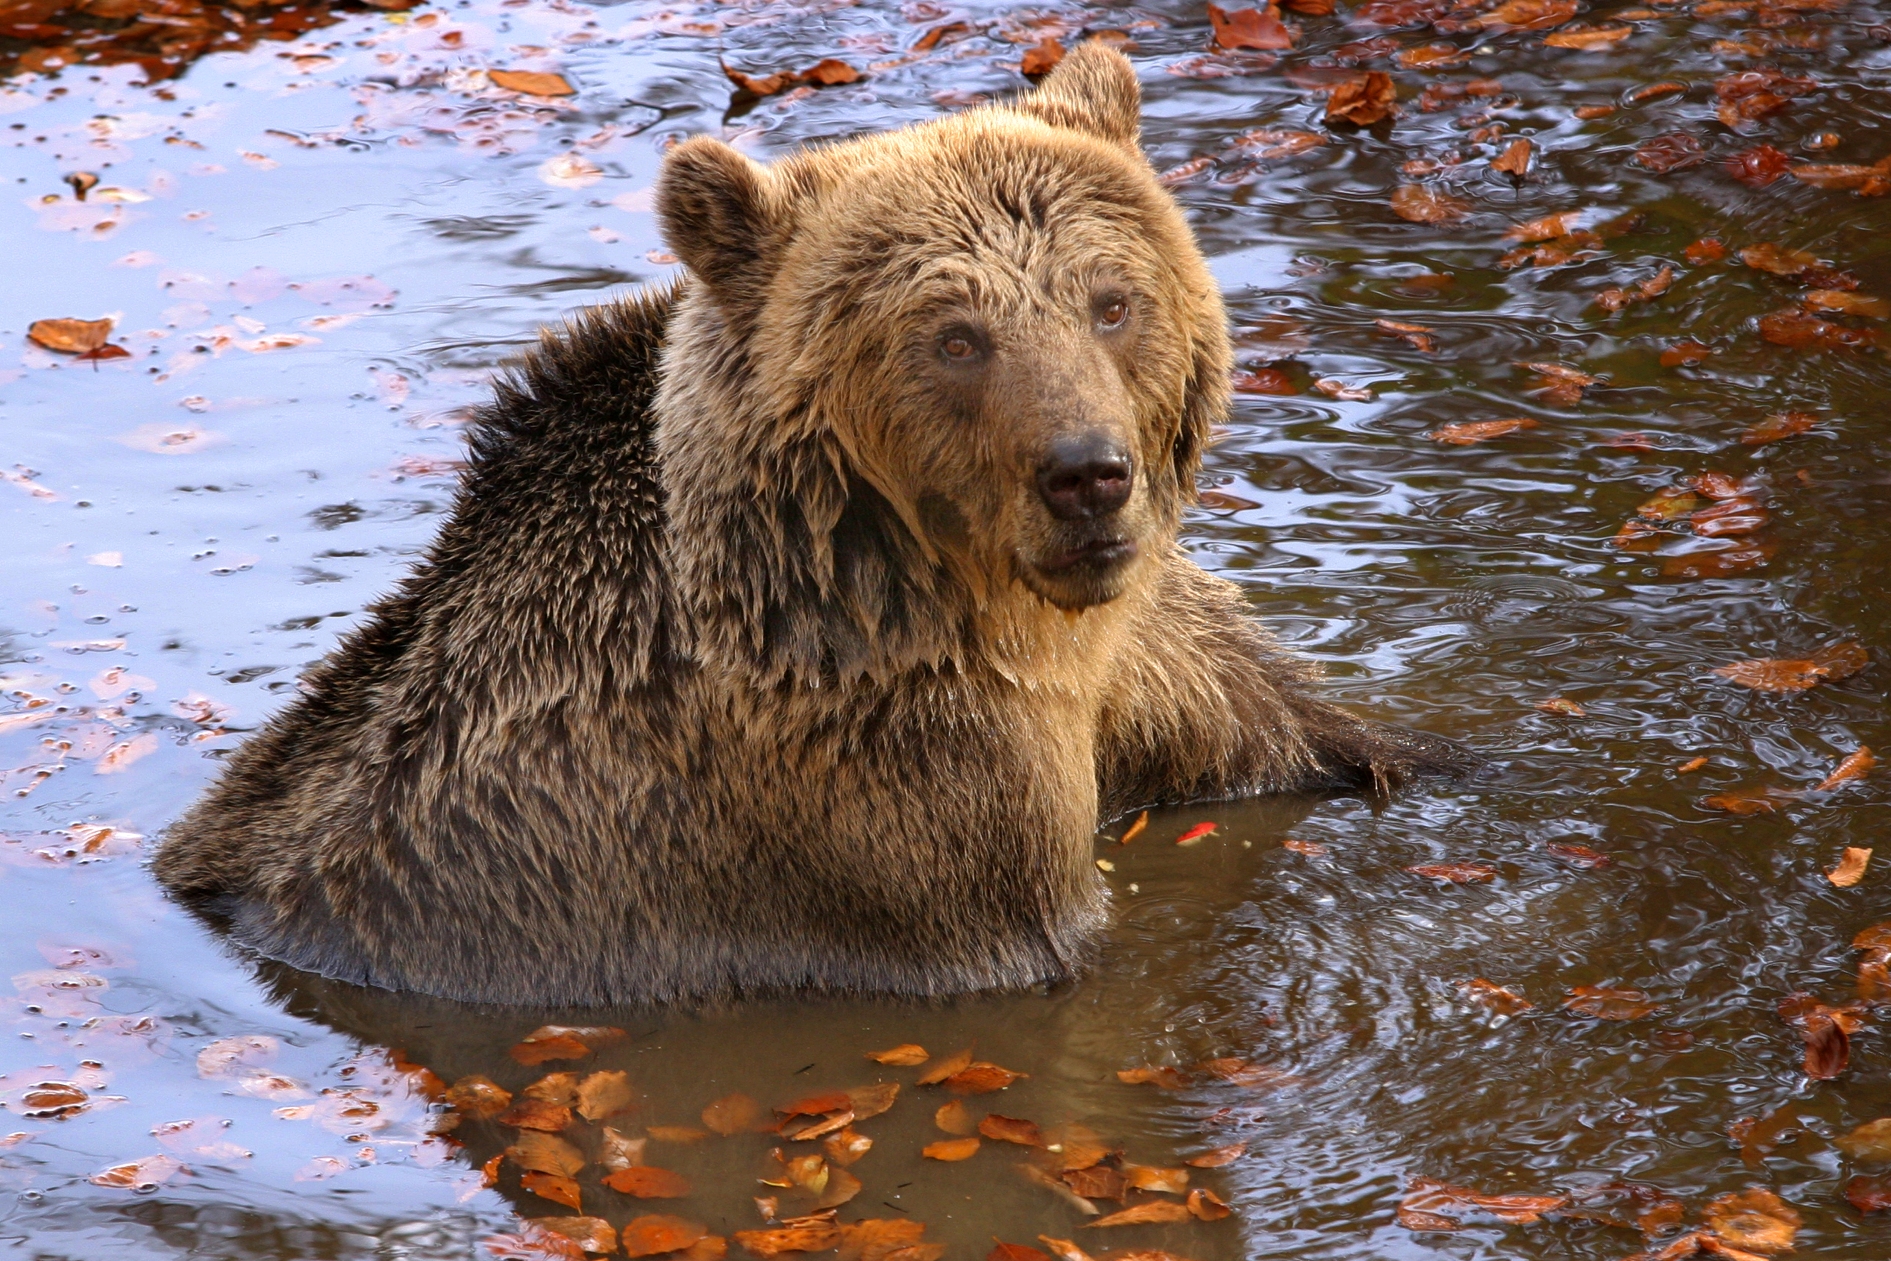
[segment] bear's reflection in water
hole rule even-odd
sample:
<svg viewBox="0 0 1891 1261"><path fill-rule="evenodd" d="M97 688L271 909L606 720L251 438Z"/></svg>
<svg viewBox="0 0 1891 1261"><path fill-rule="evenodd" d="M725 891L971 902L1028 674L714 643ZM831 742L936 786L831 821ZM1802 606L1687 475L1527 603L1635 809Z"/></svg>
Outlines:
<svg viewBox="0 0 1891 1261"><path fill-rule="evenodd" d="M755 1198L775 1197L782 1219L814 1211L813 1193L763 1183L786 1180L774 1150L788 1157L822 1153L822 1141L790 1142L775 1132L664 1138L667 1126L704 1132L703 1108L713 1100L742 1093L770 1109L807 1097L885 1082L901 1087L892 1108L853 1126L873 1147L847 1169L863 1185L838 1212L838 1222L896 1218L926 1223L925 1240L948 1245L948 1256L982 1256L995 1237L1037 1246L1039 1235L1078 1240L1093 1256L1127 1247L1158 1248L1198 1261L1251 1255L1239 1218L1088 1229L1082 1207L1025 1170L1058 1166L1058 1153L987 1139L970 1159L948 1163L921 1157L924 1146L952 1137L934 1122L939 1107L961 1098L973 1123L991 1113L1033 1121L1053 1140L1087 1129L1128 1164L1188 1170L1189 1186L1230 1198L1250 1163L1268 1161L1254 1126L1305 1085L1274 1083L1270 1072L1218 1076L1200 1063L1230 1058L1290 1073L1297 1067L1266 1000L1284 978L1258 974L1246 985L1228 985L1224 926L1239 933L1279 912L1252 905L1255 892L1275 899L1281 864L1307 862L1279 845L1315 800L1291 797L1158 811L1130 845L1115 844L1128 819L1098 838L1115 897L1113 926L1096 970L1077 983L1046 992L975 997L939 1003L764 999L707 1010L486 1007L329 981L267 960L257 963L259 978L289 1014L327 1026L427 1069L447 1084L483 1076L514 1095L551 1072L626 1072L632 1106L598 1123L577 1116L560 1134L585 1161L575 1175L583 1212L621 1226L643 1213L672 1213L701 1223L716 1236L766 1227ZM882 1066L865 1055L909 1042L925 1047L935 1064L961 1050L1026 1076L999 1092L967 1095L917 1083L927 1066ZM605 1124L631 1140L648 1137L643 1160L682 1175L691 1188L683 1199L639 1199L605 1187ZM524 1066L508 1051L544 1024L619 1027L625 1038L581 1058ZM470 1171L519 1142L520 1128L465 1114L450 1134ZM568 1216L572 1210L525 1189L515 1160L500 1161L497 1187L526 1219ZM1190 1085L1177 1090L1121 1082L1118 1071L1153 1064L1182 1068ZM1189 1168L1185 1159L1245 1141L1250 1153L1225 1168ZM1125 1201L1094 1200L1102 1215L1142 1202L1183 1203L1180 1195L1130 1190ZM1177 846L1176 837L1203 820L1220 826L1199 843ZM1316 913L1316 897L1300 900L1298 913Z"/></svg>

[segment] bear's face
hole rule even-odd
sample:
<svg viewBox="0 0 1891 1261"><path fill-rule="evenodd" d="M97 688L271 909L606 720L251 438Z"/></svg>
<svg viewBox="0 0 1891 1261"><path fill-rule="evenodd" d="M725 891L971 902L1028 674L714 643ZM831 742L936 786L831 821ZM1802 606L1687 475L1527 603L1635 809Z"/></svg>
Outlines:
<svg viewBox="0 0 1891 1261"><path fill-rule="evenodd" d="M1133 71L1121 56L1092 45L1076 50L1036 93L1011 106L976 110L906 130L797 154L765 169L711 139L690 140L670 153L657 194L666 237L715 301L718 345L739 345L745 432L725 438L756 456L815 441L844 480L868 485L917 544L987 602L1014 588L1066 611L1112 602L1170 546L1209 426L1225 410L1228 348L1219 296L1181 215L1137 148L1139 98ZM848 516L832 508L837 569Z"/></svg>

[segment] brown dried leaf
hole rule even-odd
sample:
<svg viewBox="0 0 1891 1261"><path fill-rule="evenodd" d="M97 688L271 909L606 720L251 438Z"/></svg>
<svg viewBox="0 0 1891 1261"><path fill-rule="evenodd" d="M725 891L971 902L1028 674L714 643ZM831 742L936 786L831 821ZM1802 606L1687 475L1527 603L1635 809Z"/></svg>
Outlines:
<svg viewBox="0 0 1891 1261"><path fill-rule="evenodd" d="M1225 1166L1238 1159L1246 1153L1247 1145L1243 1142L1216 1148L1185 1160L1185 1164L1199 1168L1216 1168Z"/></svg>
<svg viewBox="0 0 1891 1261"><path fill-rule="evenodd" d="M1065 1170L1062 1174L1063 1181L1077 1195L1086 1199L1122 1200L1129 1184L1123 1173L1106 1165L1097 1164L1081 1169Z"/></svg>
<svg viewBox="0 0 1891 1261"><path fill-rule="evenodd" d="M1567 21L1577 13L1579 6L1576 0L1506 0L1481 17L1473 19L1465 25L1488 31L1547 29Z"/></svg>
<svg viewBox="0 0 1891 1261"><path fill-rule="evenodd" d="M1190 1176L1186 1168L1164 1168L1125 1163L1120 1171L1128 1185L1144 1191L1173 1194L1183 1194L1187 1187Z"/></svg>
<svg viewBox="0 0 1891 1261"><path fill-rule="evenodd" d="M918 1244L926 1229L923 1223L906 1219L865 1219L855 1223L840 1225L841 1240L839 1261L885 1261L900 1251Z"/></svg>
<svg viewBox="0 0 1891 1261"><path fill-rule="evenodd" d="M959 1094L980 1094L996 1092L1007 1088L1017 1080L1028 1078L1029 1074L1019 1073L988 1062L973 1062L944 1080L944 1084L949 1090Z"/></svg>
<svg viewBox="0 0 1891 1261"><path fill-rule="evenodd" d="M1452 884L1489 882L1497 875L1496 869L1486 865L1471 863L1443 863L1439 864L1422 864L1405 867L1407 872L1429 879Z"/></svg>
<svg viewBox="0 0 1891 1261"><path fill-rule="evenodd" d="M977 1126L963 1101L953 1100L941 1106L935 1113L935 1123L939 1129L949 1134L962 1136L972 1134Z"/></svg>
<svg viewBox="0 0 1891 1261"><path fill-rule="evenodd" d="M940 1083L972 1064L973 1048L968 1047L963 1050L940 1060L918 1078L917 1085L931 1085Z"/></svg>
<svg viewBox="0 0 1891 1261"><path fill-rule="evenodd" d="M1056 38L1047 36L1023 54L1019 71L1027 77L1034 78L1047 74L1059 64L1065 55L1065 48Z"/></svg>
<svg viewBox="0 0 1891 1261"><path fill-rule="evenodd" d="M1869 747L1863 746L1845 757L1834 770L1817 787L1817 791L1828 791L1846 782L1865 776L1875 766L1876 758Z"/></svg>
<svg viewBox="0 0 1891 1261"><path fill-rule="evenodd" d="M855 1163L872 1148L873 1139L848 1128L829 1136L823 1144L823 1150L830 1163L844 1167Z"/></svg>
<svg viewBox="0 0 1891 1261"><path fill-rule="evenodd" d="M1845 1190L1846 1200L1862 1213L1867 1213L1891 1209L1891 1175L1857 1175L1848 1180Z"/></svg>
<svg viewBox="0 0 1891 1261"><path fill-rule="evenodd" d="M1096 1228L1155 1223L1187 1221L1193 1217L1185 1204L1173 1201L1150 1201L1121 1210L1085 1224L1086 1228Z"/></svg>
<svg viewBox="0 0 1891 1261"><path fill-rule="evenodd" d="M711 1131L725 1136L746 1132L761 1132L773 1128L758 1101L746 1094L735 1093L715 1099L702 1110L701 1117L703 1124Z"/></svg>
<svg viewBox="0 0 1891 1261"><path fill-rule="evenodd" d="M110 1167L90 1176L87 1180L91 1184L102 1187L141 1190L153 1189L167 1182L184 1168L181 1162L167 1155L153 1155L131 1162Z"/></svg>
<svg viewBox="0 0 1891 1261"><path fill-rule="evenodd" d="M1531 141L1527 139L1516 139L1499 156L1491 161L1491 168L1521 180L1527 175L1533 157L1534 149Z"/></svg>
<svg viewBox="0 0 1891 1261"><path fill-rule="evenodd" d="M1044 1147L1044 1139L1036 1123L1026 1120L989 1114L978 1123L977 1132L987 1138L1032 1147Z"/></svg>
<svg viewBox="0 0 1891 1261"><path fill-rule="evenodd" d="M1049 1254L1028 1246L998 1241L987 1255L985 1261L1051 1261Z"/></svg>
<svg viewBox="0 0 1891 1261"><path fill-rule="evenodd" d="M1177 1090L1185 1088L1188 1083L1187 1077L1181 1070L1171 1066L1146 1066L1117 1071L1117 1079L1126 1084L1152 1084L1163 1090Z"/></svg>
<svg viewBox="0 0 1891 1261"><path fill-rule="evenodd" d="M1855 1159L1877 1162L1891 1161L1891 1117L1885 1117L1862 1124L1834 1140L1835 1144L1848 1155Z"/></svg>
<svg viewBox="0 0 1891 1261"><path fill-rule="evenodd" d="M1515 1016L1534 1009L1534 1005L1521 995L1507 988L1481 978L1476 978L1459 984L1458 988L1460 995L1467 1001L1483 1007L1499 1016Z"/></svg>
<svg viewBox="0 0 1891 1261"><path fill-rule="evenodd" d="M1267 51L1282 50L1292 48L1298 32L1282 23L1277 5L1269 3L1264 10L1245 9L1228 12L1210 2L1206 10L1214 32L1213 45L1226 50L1248 49Z"/></svg>
<svg viewBox="0 0 1891 1261"><path fill-rule="evenodd" d="M884 1051L866 1053L866 1058L884 1065L895 1066L915 1066L924 1062L930 1057L923 1046L908 1043L899 1045Z"/></svg>
<svg viewBox="0 0 1891 1261"><path fill-rule="evenodd" d="M490 70L487 74L488 79L495 85L505 90L541 97L561 97L574 95L576 90L561 74L510 70Z"/></svg>
<svg viewBox="0 0 1891 1261"><path fill-rule="evenodd" d="M1374 125L1396 112L1396 87L1389 73L1378 71L1370 71L1351 76L1335 84L1328 94L1325 115L1328 120L1346 121L1362 127Z"/></svg>
<svg viewBox="0 0 1891 1261"><path fill-rule="evenodd" d="M1395 213L1408 221L1430 224L1445 224L1458 222L1467 216L1473 208L1470 202L1427 186L1412 184L1399 186L1392 196L1390 204Z"/></svg>
<svg viewBox="0 0 1891 1261"><path fill-rule="evenodd" d="M1188 1193L1186 1205L1190 1213L1201 1221L1214 1221L1224 1219L1231 1215L1233 1210L1212 1191L1204 1188L1197 1188Z"/></svg>
<svg viewBox="0 0 1891 1261"><path fill-rule="evenodd" d="M772 1229L734 1232L733 1238L744 1248L760 1257L768 1258L791 1252L821 1252L833 1248L843 1240L841 1230L831 1221L811 1221L803 1224L787 1225Z"/></svg>
<svg viewBox="0 0 1891 1261"><path fill-rule="evenodd" d="M600 1147L598 1161L601 1167L607 1171L615 1171L643 1165L646 1142L643 1138L631 1139L609 1126L600 1126Z"/></svg>
<svg viewBox="0 0 1891 1261"><path fill-rule="evenodd" d="M603 1178L603 1182L614 1190L639 1198L682 1198L692 1193L690 1183L682 1176L667 1169L648 1165L630 1167L614 1171Z"/></svg>
<svg viewBox="0 0 1891 1261"><path fill-rule="evenodd" d="M524 1189L544 1198L563 1205L577 1212L582 1212L580 1189L574 1178L536 1171L528 1171L521 1175L521 1184Z"/></svg>
<svg viewBox="0 0 1891 1261"><path fill-rule="evenodd" d="M1797 308L1788 308L1760 317L1759 328L1762 337L1772 343L1794 349L1855 349L1876 343L1877 335L1873 330L1851 328L1821 319Z"/></svg>
<svg viewBox="0 0 1891 1261"><path fill-rule="evenodd" d="M506 1149L504 1154L523 1169L565 1177L573 1176L584 1168L586 1162L581 1151L571 1143L553 1134L535 1130L521 1131L514 1143Z"/></svg>
<svg viewBox="0 0 1891 1261"><path fill-rule="evenodd" d="M581 1058L603 1047L625 1039L627 1035L620 1027L572 1027L547 1025L535 1030L509 1051L510 1056L523 1065L532 1066L552 1060Z"/></svg>
<svg viewBox="0 0 1891 1261"><path fill-rule="evenodd" d="M1574 1015L1610 1021L1629 1021L1643 1018L1665 1009L1664 1005L1650 1001L1645 993L1633 989L1590 986L1575 986L1563 1004L1564 1010Z"/></svg>
<svg viewBox="0 0 1891 1261"><path fill-rule="evenodd" d="M94 351L105 344L114 326L113 319L86 320L74 318L54 318L34 321L28 326L27 335L29 340L46 349L62 353L79 354Z"/></svg>
<svg viewBox="0 0 1891 1261"><path fill-rule="evenodd" d="M1634 160L1648 170L1661 174L1698 165L1706 160L1705 150L1700 140L1691 134L1672 131L1643 142L1637 149Z"/></svg>
<svg viewBox="0 0 1891 1261"><path fill-rule="evenodd" d="M1847 847L1838 866L1827 874L1828 881L1836 887L1845 888L1855 886L1863 879L1873 852L1872 848Z"/></svg>
<svg viewBox="0 0 1891 1261"><path fill-rule="evenodd" d="M1539 1220L1541 1214L1558 1210L1568 1205L1568 1196L1536 1196L1516 1194L1488 1195L1428 1178L1417 1178L1400 1204L1401 1225L1407 1213L1424 1218L1441 1219L1450 1224L1442 1227L1430 1224L1422 1229L1457 1229L1463 1218L1482 1215L1510 1224L1527 1224Z"/></svg>
<svg viewBox="0 0 1891 1261"><path fill-rule="evenodd" d="M516 1127L556 1133L568 1127L572 1122L571 1108L535 1099L521 1097L513 1106L497 1118L500 1124Z"/></svg>
<svg viewBox="0 0 1891 1261"><path fill-rule="evenodd" d="M585 1252L605 1254L616 1253L618 1246L617 1230L609 1221L599 1217L580 1216L531 1219L532 1224L570 1240Z"/></svg>
<svg viewBox="0 0 1891 1261"><path fill-rule="evenodd" d="M1792 1250L1794 1236L1802 1223L1801 1216L1774 1193L1764 1188L1752 1188L1746 1191L1721 1196L1710 1203L1702 1212L1702 1223L1723 1241L1735 1247L1765 1253Z"/></svg>
<svg viewBox="0 0 1891 1261"><path fill-rule="evenodd" d="M1610 46L1625 39L1633 33L1633 28L1625 25L1604 25L1571 28L1553 33L1545 37L1543 42L1549 46L1587 51Z"/></svg>
<svg viewBox="0 0 1891 1261"><path fill-rule="evenodd" d="M1040 1240L1059 1261L1095 1261L1090 1255L1072 1241L1040 1235Z"/></svg>
<svg viewBox="0 0 1891 1261"><path fill-rule="evenodd" d="M1538 427L1538 422L1530 418L1509 418L1497 420L1473 422L1455 422L1444 425L1426 435L1429 439L1441 443L1455 445L1470 445L1520 430Z"/></svg>
<svg viewBox="0 0 1891 1261"><path fill-rule="evenodd" d="M892 1107L898 1096L900 1089L899 1083L877 1083L872 1085L850 1088L848 1092L849 1108L856 1120L862 1120L883 1114Z"/></svg>
<svg viewBox="0 0 1891 1261"><path fill-rule="evenodd" d="M690 1247L707 1236L707 1228L700 1224L677 1216L657 1214L648 1214L635 1217L622 1228L622 1244L626 1256L633 1259L678 1251Z"/></svg>

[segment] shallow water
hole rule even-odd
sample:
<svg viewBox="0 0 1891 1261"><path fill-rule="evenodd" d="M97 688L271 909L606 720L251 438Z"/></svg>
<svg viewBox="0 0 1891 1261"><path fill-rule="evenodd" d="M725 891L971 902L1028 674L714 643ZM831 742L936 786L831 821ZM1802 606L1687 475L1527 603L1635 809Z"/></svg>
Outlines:
<svg viewBox="0 0 1891 1261"><path fill-rule="evenodd" d="M1770 345L1756 323L1807 291L1738 260L1762 241L1811 251L1876 295L1891 293L1891 202L1782 180L1751 189L1722 160L1763 141L1806 161L1873 163L1891 152L1891 15L1873 3L1815 12L1604 8L1634 34L1599 52L1545 48L1537 32L1450 35L1474 60L1431 72L1388 61L1405 113L1367 130L1322 128L1318 87L1340 44L1389 34L1408 47L1448 37L1305 17L1297 50L1233 78L1184 77L1210 35L1195 5L1036 9L480 0L399 14L353 14L295 40L207 57L155 92L129 67L14 80L0 94L7 284L0 316L0 509L0 716L0 954L16 986L0 1073L0 1251L24 1257L458 1257L558 1205L477 1171L513 1133L470 1118L445 1142L390 1056L517 1089L551 1068L627 1069L641 1101L620 1127L693 1125L708 1100L739 1091L769 1103L879 1080L905 1083L896 1107L859 1125L874 1141L842 1219L911 1216L957 1258L1046 1235L1196 1258L1620 1258L1644 1247L1638 1231L1571 1219L1416 1233L1393 1220L1411 1178L1552 1195L1628 1179L1701 1207L1749 1185L1769 1186L1803 1214L1798 1254L1847 1261L1891 1256L1891 1225L1844 1202L1857 1163L1832 1140L1891 1110L1885 1042L1868 1022L1840 1079L1810 1082L1776 1001L1801 988L1837 1005L1853 996L1851 935L1891 915L1881 871L1839 889L1823 873L1886 831L1884 772L1742 817L1700 803L1739 787L1812 788L1859 745L1883 747L1891 492L1883 353ZM1188 542L1360 708L1473 742L1493 760L1484 778L1377 806L1358 800L1237 802L1158 813L1130 846L1101 837L1119 914L1097 975L1065 992L948 1005L780 1003L706 1015L484 1011L338 987L235 956L158 894L140 857L239 743L426 542L448 502L462 416L502 358L568 311L671 272L647 206L663 143L717 129L756 156L914 120L1019 86L1019 40L1126 29L1148 94L1146 146L1159 169L1219 157L1179 185L1242 332L1243 367L1283 370L1295 395L1242 395L1206 478L1224 498L1190 516ZM861 1054L909 1040L1031 1074L971 1109L1094 1129L1149 1166L1241 1141L1245 1158L1191 1175L1234 1205L1230 1220L1088 1230L1075 1208L1015 1173L1023 1148L924 1162L941 1094ZM613 1220L673 1208L721 1234L756 1228L767 1169L767 1137L650 1144L649 1159L694 1181L690 1199L640 1202L585 1182L584 1208ZM1771 518L1757 534L1668 539L1652 554L1610 543L1655 492L1706 471L1759 479ZM993 31L843 87L734 104L716 57L747 70L896 62L922 31L956 19ZM1714 45L1797 39L1775 62L1825 85L1737 135L1715 120L1714 79L1764 60ZM1511 225L1569 209L1643 216L1567 266L1500 268ZM1862 673L1795 695L1752 692L1710 673L1744 657L1797 657L1846 639L1872 654ZM545 1019L622 1026L628 1039L574 1065L519 1066L505 1049ZM87 365L26 345L30 320L113 313L129 358ZM1234 1056L1292 1074L1264 1092L1198 1074L1179 1092L1118 1082L1118 1070ZM1459 158L1422 179L1471 203L1456 224L1409 223L1388 209L1403 163ZM1575 1019L1558 1009L1573 985L1639 987L1663 1010L1628 1023ZM480 85L480 67L564 72L576 97L527 100ZM1639 143L1678 130L1702 139L1706 161L1661 175L1630 162ZM1227 142L1263 126L1318 131L1325 145L1253 164ZM1555 361L1602 379L1565 405L1534 395L1526 361ZM93 1185L100 1170L166 1152L184 1166L148 1190ZM1730 1122L1793 1115L1798 1137L1745 1161ZM1538 426L1464 447L1426 440L1441 424L1515 417ZM74 1081L92 1099L67 1119L32 1116L25 1088ZM1502 1020L1462 999L1468 978L1508 985L1537 1006ZM1667 266L1673 288L1611 316L1593 298ZM1784 410L1818 418L1810 433L1755 447L1738 435ZM1422 88L1489 78L1504 92L1426 113ZM1404 869L1438 861L1488 863L1488 883L1445 886ZM1518 135L1539 150L1521 186L1487 164ZM1754 563L1705 577L1688 550L1724 545ZM1697 366L1662 367L1659 352L1686 337L1715 352ZM273 1041L223 1069L212 1044L253 1034ZM1377 329L1379 318L1429 327L1432 352ZM1682 252L1706 235L1735 252L1696 266ZM1611 861L1586 868L1550 844L1586 844ZM1314 379L1371 389L1371 400L1330 399ZM60 180L81 169L101 178L83 203ZM1205 819L1220 831L1189 848L1170 841ZM1632 102L1634 89L1670 79L1688 90Z"/></svg>

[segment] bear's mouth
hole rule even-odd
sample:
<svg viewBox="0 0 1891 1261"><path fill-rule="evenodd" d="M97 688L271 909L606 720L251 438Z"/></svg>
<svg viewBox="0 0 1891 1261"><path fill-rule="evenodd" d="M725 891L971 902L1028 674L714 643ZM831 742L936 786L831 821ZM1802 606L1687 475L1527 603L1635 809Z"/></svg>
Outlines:
<svg viewBox="0 0 1891 1261"><path fill-rule="evenodd" d="M1094 539L1050 556L1039 563L1038 568L1048 575L1062 575L1078 571L1108 569L1132 560L1137 552L1137 544L1127 537L1118 536Z"/></svg>

